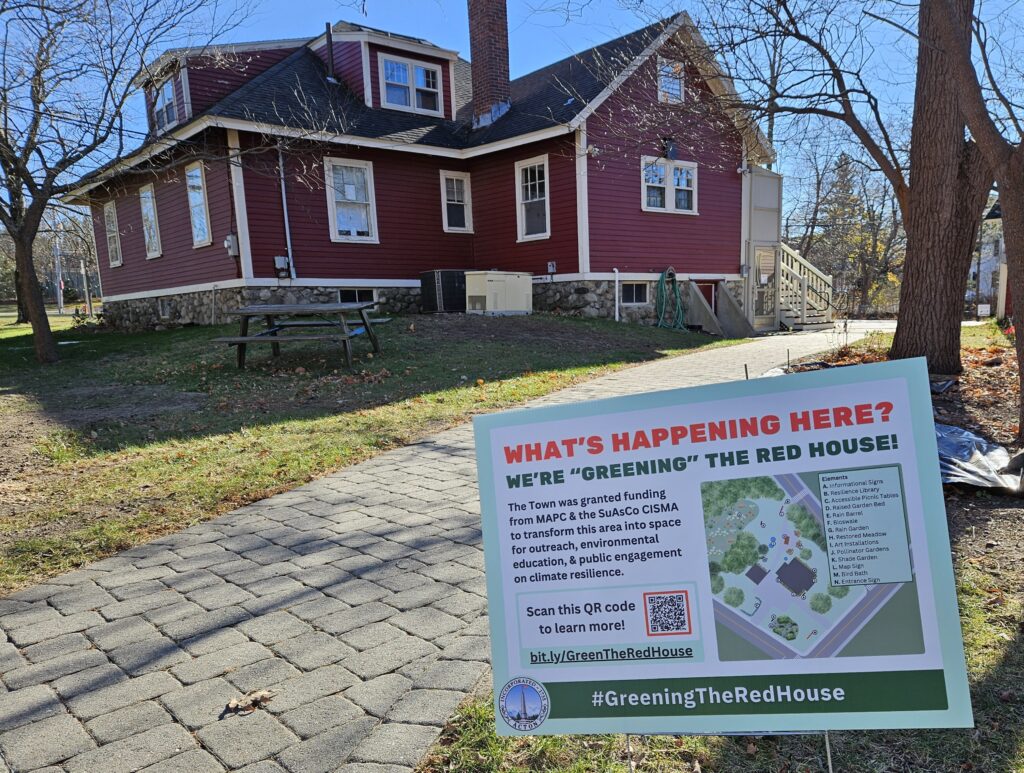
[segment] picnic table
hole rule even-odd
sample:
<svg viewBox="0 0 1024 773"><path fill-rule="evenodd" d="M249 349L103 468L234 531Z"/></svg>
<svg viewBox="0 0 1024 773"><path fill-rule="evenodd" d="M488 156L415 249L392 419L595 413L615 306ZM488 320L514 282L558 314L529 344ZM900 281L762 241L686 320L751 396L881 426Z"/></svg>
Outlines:
<svg viewBox="0 0 1024 773"><path fill-rule="evenodd" d="M244 369L247 346L251 344L271 344L273 356L280 356L280 343L306 341L334 341L342 344L347 366L352 367L352 338L366 333L376 353L381 351L379 340L372 326L389 320L381 318L371 319L368 313L378 302L349 302L344 303L262 304L241 307L230 313L241 317L239 336L215 337L214 343L224 343L237 347L237 363L239 369ZM283 332L295 329L310 329L327 328L327 332L278 335ZM262 317L266 328L250 334L250 320ZM358 313L358 320L346 316Z"/></svg>

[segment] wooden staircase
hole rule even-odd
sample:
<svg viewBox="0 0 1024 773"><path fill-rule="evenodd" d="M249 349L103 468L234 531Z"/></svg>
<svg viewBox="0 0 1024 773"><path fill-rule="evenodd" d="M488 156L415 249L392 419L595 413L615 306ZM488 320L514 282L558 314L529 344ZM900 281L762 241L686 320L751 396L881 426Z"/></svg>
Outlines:
<svg viewBox="0 0 1024 773"><path fill-rule="evenodd" d="M778 274L778 296L781 326L790 330L809 330L828 329L833 326L833 310L832 277L824 274L794 250L782 243L780 254L780 266Z"/></svg>

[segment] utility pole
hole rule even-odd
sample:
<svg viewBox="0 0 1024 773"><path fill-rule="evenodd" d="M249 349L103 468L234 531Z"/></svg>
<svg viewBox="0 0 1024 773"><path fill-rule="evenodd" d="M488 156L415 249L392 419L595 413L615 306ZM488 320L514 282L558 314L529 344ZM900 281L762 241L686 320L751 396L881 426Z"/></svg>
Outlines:
<svg viewBox="0 0 1024 773"><path fill-rule="evenodd" d="M64 315L63 282L62 263L60 247L60 232L58 223L58 227L54 234L53 249L55 268L55 273L54 275L56 302L58 314Z"/></svg>
<svg viewBox="0 0 1024 773"><path fill-rule="evenodd" d="M85 259L84 258L80 260L80 269L83 281L83 285L86 302L87 315L91 318L94 313L93 308L92 291L90 285L88 271L87 271Z"/></svg>

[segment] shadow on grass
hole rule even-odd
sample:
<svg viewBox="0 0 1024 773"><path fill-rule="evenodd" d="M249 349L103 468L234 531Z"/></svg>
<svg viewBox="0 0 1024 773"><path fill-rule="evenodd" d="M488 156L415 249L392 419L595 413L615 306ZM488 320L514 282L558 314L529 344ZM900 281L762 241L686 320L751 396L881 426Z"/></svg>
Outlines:
<svg viewBox="0 0 1024 773"><path fill-rule="evenodd" d="M541 316L500 318L455 315L399 317L378 329L384 352L374 357L365 340L357 339L355 368L345 369L339 346L312 343L283 344L281 357L271 357L269 347L250 346L247 370L236 370L234 348L210 343L215 336L236 332L235 325L131 334L70 329L57 332L62 362L48 367L34 363L29 329L0 338L0 394L26 395L46 414L70 429L102 430L90 445L99 450L237 431L243 427L337 415L476 385L482 379L485 385L555 371L593 368L658 359L665 354L710 345L720 338L603 322Z"/></svg>
<svg viewBox="0 0 1024 773"><path fill-rule="evenodd" d="M710 337L612 323L544 316L501 318L456 315L399 317L378 329L384 352L373 357L367 341L358 341L355 369L345 369L337 346L284 343L278 359L265 347L252 350L248 370L236 370L233 349L210 340L236 328L192 328L140 334L98 333L72 329L58 333L62 362L44 367L34 363L28 329L0 334L0 442L9 448L0 462L0 480L13 481L21 500L16 507L0 501L0 589L16 587L181 528L408 442L482 412L511 407L614 367L651 360L717 342Z"/></svg>

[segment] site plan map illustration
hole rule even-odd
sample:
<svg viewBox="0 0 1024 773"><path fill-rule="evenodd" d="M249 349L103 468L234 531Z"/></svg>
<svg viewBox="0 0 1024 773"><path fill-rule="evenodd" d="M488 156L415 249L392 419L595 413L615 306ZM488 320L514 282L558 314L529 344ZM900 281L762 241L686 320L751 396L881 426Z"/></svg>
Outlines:
<svg viewBox="0 0 1024 773"><path fill-rule="evenodd" d="M898 466L815 473L787 474L704 482L701 492L720 660L741 660L908 654L923 652L924 646Z"/></svg>

